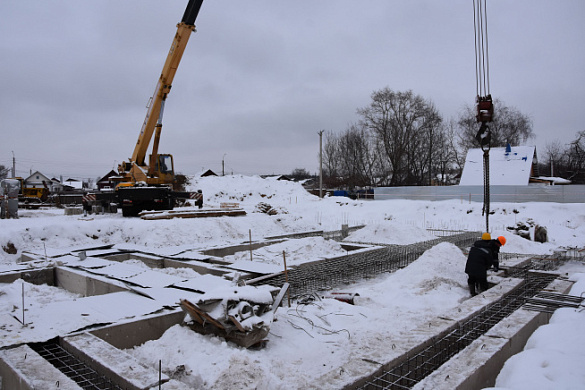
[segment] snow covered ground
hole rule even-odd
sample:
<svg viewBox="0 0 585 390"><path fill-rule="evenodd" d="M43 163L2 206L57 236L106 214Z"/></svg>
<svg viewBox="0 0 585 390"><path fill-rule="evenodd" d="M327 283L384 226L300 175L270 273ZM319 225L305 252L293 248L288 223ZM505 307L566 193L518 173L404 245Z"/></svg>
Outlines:
<svg viewBox="0 0 585 390"><path fill-rule="evenodd" d="M457 247L444 242L425 252L418 260L402 270L348 286L345 290L359 294L354 305L320 297L279 308L265 348L258 350L243 349L214 336L203 336L181 326L173 326L158 340L153 340L127 351L146 364L157 367L162 360L163 371L174 379L162 388L267 389L335 388L359 374L350 370L347 361L361 359L364 369L371 369L399 354L404 341L413 339L412 330L441 315L447 315L464 302L470 304L464 271L465 257ZM399 200L385 201L358 201L333 197L320 200L306 192L299 184L256 177L230 176L194 179L190 189L203 191L206 207L218 207L223 202L237 202L247 213L246 217L160 220L148 221L115 215L65 216L62 210L20 211L20 220L0 220L0 273L15 268L20 254L27 252L49 257L68 253L73 249L107 245L170 256L181 252L240 243L288 233L340 229L342 224L367 226L349 235L349 241L390 244L406 244L434 238L426 228L481 231L486 221L481 214L482 204L456 200L431 202ZM551 324L541 327L529 341L525 351L507 362L496 383L498 389L572 389L585 387L585 313L562 308L552 317ZM585 207L581 204L529 203L493 203L490 221L493 236L506 235L507 241L501 252L532 254L548 254L559 249L583 248L585 240ZM344 253L338 243L311 238L287 241L253 251L255 262L281 266L283 250L290 265ZM26 283L26 304L33 327L26 331L39 335L74 329L71 324L34 318L35 310L62 302L62 308L79 298L62 290L47 286L34 286ZM17 316L21 309L22 280L0 286L0 316ZM543 244L533 242L512 234L505 229L520 224L546 226L550 242ZM576 282L570 294L579 295L585 292L585 265L571 262L561 271ZM197 274L191 269L152 270L182 280L197 278ZM261 202L270 204L279 214L268 215L257 210L256 205ZM249 252L232 255L231 261L248 260ZM0 335L6 340L9 328L2 325ZM130 260L125 266L145 267Z"/></svg>

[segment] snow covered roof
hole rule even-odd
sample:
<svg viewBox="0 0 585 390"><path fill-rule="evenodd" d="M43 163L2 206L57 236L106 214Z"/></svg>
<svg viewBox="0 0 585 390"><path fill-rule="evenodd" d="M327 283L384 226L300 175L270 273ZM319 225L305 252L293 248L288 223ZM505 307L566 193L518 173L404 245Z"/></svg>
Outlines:
<svg viewBox="0 0 585 390"><path fill-rule="evenodd" d="M50 178L43 174L39 171L35 171L35 172L31 174L23 181L27 184L40 184L44 182L48 183L52 180Z"/></svg>
<svg viewBox="0 0 585 390"><path fill-rule="evenodd" d="M99 178L98 182L109 182L109 178L118 176L118 174L116 171L112 170L109 171L111 172L109 172L100 179Z"/></svg>
<svg viewBox="0 0 585 390"><path fill-rule="evenodd" d="M519 146L511 147L509 144L506 148L492 148L489 152L489 161L490 185L528 185L532 172L532 167L533 163L536 159L536 148L533 146ZM478 148L469 150L466 159L459 185L483 185L483 151Z"/></svg>

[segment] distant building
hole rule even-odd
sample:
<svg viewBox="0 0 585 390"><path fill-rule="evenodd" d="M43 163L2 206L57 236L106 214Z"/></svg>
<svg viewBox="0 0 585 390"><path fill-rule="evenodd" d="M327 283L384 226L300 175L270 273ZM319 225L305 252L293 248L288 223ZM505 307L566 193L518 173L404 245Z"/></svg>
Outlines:
<svg viewBox="0 0 585 390"><path fill-rule="evenodd" d="M281 181L281 180L288 181L294 181L293 179L285 175L260 175L261 178L266 179L276 180Z"/></svg>
<svg viewBox="0 0 585 390"><path fill-rule="evenodd" d="M217 174L210 169L208 169L200 174L199 176L202 177L214 176L218 176Z"/></svg>
<svg viewBox="0 0 585 390"><path fill-rule="evenodd" d="M117 172L113 170L111 170L111 171L101 178L100 178L96 184L98 189L100 190L109 189L114 189L115 185L110 179L110 178L119 176Z"/></svg>
<svg viewBox="0 0 585 390"><path fill-rule="evenodd" d="M68 191L75 190L79 190L83 189L83 182L79 180L71 178L67 178L69 179L65 180L63 184L64 184L65 190L70 190Z"/></svg>
<svg viewBox="0 0 585 390"><path fill-rule="evenodd" d="M36 171L28 177L23 180L23 186L26 188L47 188L50 190L52 190L53 181L48 177L38 171Z"/></svg>
<svg viewBox="0 0 585 390"><path fill-rule="evenodd" d="M527 185L532 182L537 182L530 179L538 176L538 168L536 150L535 146L521 146L511 147L509 144L507 147L491 148L489 152L489 179L490 185ZM480 149L469 149L459 184L462 186L471 185L484 185L484 152Z"/></svg>

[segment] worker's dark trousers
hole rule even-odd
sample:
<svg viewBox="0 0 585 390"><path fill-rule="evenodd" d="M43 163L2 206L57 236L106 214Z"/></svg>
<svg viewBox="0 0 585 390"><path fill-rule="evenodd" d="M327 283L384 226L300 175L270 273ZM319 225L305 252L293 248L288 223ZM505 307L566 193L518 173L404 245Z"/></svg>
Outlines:
<svg viewBox="0 0 585 390"><path fill-rule="evenodd" d="M487 280L487 276L485 277L476 277L469 275L468 280L468 284L471 295L473 296L477 295L477 294L487 290L489 286Z"/></svg>

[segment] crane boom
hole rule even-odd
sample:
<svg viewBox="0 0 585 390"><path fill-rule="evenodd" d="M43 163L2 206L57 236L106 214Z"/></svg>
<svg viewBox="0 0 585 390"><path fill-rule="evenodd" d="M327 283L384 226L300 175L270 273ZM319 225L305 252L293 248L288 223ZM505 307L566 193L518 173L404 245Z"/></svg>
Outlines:
<svg viewBox="0 0 585 390"><path fill-rule="evenodd" d="M144 166L146 153L154 132L157 125L162 126L162 115L165 101L171 89L174 77L191 34L195 29L194 23L199 12L203 0L190 0L181 21L177 26L177 30L154 92L143 123L131 160L133 162L140 166ZM156 151L151 154L156 155Z"/></svg>

